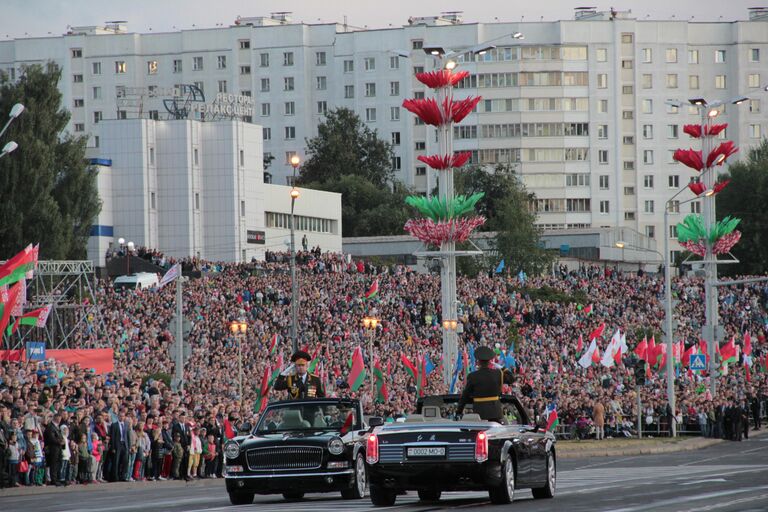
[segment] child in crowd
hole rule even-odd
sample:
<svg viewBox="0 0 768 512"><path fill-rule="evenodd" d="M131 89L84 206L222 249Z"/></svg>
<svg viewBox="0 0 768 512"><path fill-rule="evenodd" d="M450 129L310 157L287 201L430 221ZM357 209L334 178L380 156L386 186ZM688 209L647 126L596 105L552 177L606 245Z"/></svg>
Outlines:
<svg viewBox="0 0 768 512"><path fill-rule="evenodd" d="M202 451L201 440L198 434L198 427L194 427L192 430L191 441L189 452L189 459L187 476L191 478L197 478L197 472L200 462L200 458Z"/></svg>
<svg viewBox="0 0 768 512"><path fill-rule="evenodd" d="M179 470L183 455L183 448L180 441L180 437L179 433L173 434L173 447L171 455L172 455L172 466L171 475L174 480L179 480L180 478Z"/></svg>
<svg viewBox="0 0 768 512"><path fill-rule="evenodd" d="M91 454L88 449L87 434L83 433L80 437L79 443L77 447L78 455L78 480L82 483L90 483L94 480L91 468Z"/></svg>
<svg viewBox="0 0 768 512"><path fill-rule="evenodd" d="M32 430L29 442L33 453L32 463L30 466L31 476L29 480L31 485L42 486L44 482L45 472L43 450L41 442L38 436L39 434L37 430Z"/></svg>
<svg viewBox="0 0 768 512"><path fill-rule="evenodd" d="M9 459L9 474L8 472L10 486L15 487L19 487L18 478L18 468L22 455L20 452L17 440L17 433L12 431L9 435L8 439Z"/></svg>
<svg viewBox="0 0 768 512"><path fill-rule="evenodd" d="M206 444L207 448L207 452L204 456L205 466L205 476L210 477L215 476L215 464L217 455L215 438L213 434L208 434Z"/></svg>

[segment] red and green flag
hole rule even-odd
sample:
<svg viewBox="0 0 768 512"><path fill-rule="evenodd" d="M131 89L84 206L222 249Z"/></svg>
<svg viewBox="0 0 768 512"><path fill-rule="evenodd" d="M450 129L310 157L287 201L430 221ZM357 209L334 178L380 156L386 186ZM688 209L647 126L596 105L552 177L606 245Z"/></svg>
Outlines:
<svg viewBox="0 0 768 512"><path fill-rule="evenodd" d="M724 367L732 363L736 363L738 359L738 349L735 344L735 340L732 336L731 340L720 348L721 364Z"/></svg>
<svg viewBox="0 0 768 512"><path fill-rule="evenodd" d="M373 299L378 293L379 291L379 284L378 277L372 284L368 290L365 294L364 299L367 300Z"/></svg>
<svg viewBox="0 0 768 512"><path fill-rule="evenodd" d="M582 311L586 314L584 315L590 315L593 311L593 304L589 304L588 306L584 307Z"/></svg>
<svg viewBox="0 0 768 512"><path fill-rule="evenodd" d="M39 246L33 246L30 244L22 251L10 259L0 266L0 286L5 286L13 284L26 278L31 278L30 274L34 269L37 263Z"/></svg>
<svg viewBox="0 0 768 512"><path fill-rule="evenodd" d="M273 355L277 347L278 336L276 332L271 338L270 340L269 351L269 356Z"/></svg>
<svg viewBox="0 0 768 512"><path fill-rule="evenodd" d="M417 370L416 368L406 355L401 353L401 361L405 367L407 372L416 384L417 374Z"/></svg>
<svg viewBox="0 0 768 512"><path fill-rule="evenodd" d="M583 338L581 334L580 333L579 337L576 350L576 358L580 358L583 352L584 347Z"/></svg>
<svg viewBox="0 0 768 512"><path fill-rule="evenodd" d="M383 372L380 365L380 361L377 359L374 364L374 368L373 371L375 380L376 394L376 401L382 403L388 401L388 391L385 380Z"/></svg>
<svg viewBox="0 0 768 512"><path fill-rule="evenodd" d="M362 353L362 349L358 346L353 352L352 361L352 367L347 382L352 392L356 391L361 387L365 380L366 375L366 371Z"/></svg>
<svg viewBox="0 0 768 512"><path fill-rule="evenodd" d="M556 405L552 404L546 408L547 413L546 418L546 431L552 431L559 425L559 421Z"/></svg>
<svg viewBox="0 0 768 512"><path fill-rule="evenodd" d="M748 331L744 335L744 340L743 351L744 355L749 356L752 354L752 348L751 337Z"/></svg>
<svg viewBox="0 0 768 512"><path fill-rule="evenodd" d="M315 373L316 368L320 361L318 357L320 348L318 344L311 356L312 358L309 364L308 368L308 372L311 373Z"/></svg>
<svg viewBox="0 0 768 512"><path fill-rule="evenodd" d="M606 327L606 326L605 322L597 328L591 332L589 336L589 340L600 338L603 334Z"/></svg>
<svg viewBox="0 0 768 512"><path fill-rule="evenodd" d="M266 408L268 401L268 395L270 387L270 369L269 365L266 365L264 371L261 386L257 393L257 397L256 401L254 405L254 413L261 413Z"/></svg>
<svg viewBox="0 0 768 512"><path fill-rule="evenodd" d="M40 328L44 327L45 325L51 309L50 305L26 313L16 319L12 326L9 326L5 332L9 335L15 333L20 325L33 326Z"/></svg>
<svg viewBox="0 0 768 512"><path fill-rule="evenodd" d="M636 346L633 352L640 360L645 361L647 357L648 345L646 337L644 337L642 341Z"/></svg>
<svg viewBox="0 0 768 512"><path fill-rule="evenodd" d="M2 313L0 313L0 334L5 330L9 323L11 314L21 294L21 288L27 285L23 280L16 282L7 293L7 300L0 306L2 309Z"/></svg>
<svg viewBox="0 0 768 512"><path fill-rule="evenodd" d="M283 362L283 357L281 353L272 369L272 372L269 379L268 387L272 387L279 376L282 370Z"/></svg>

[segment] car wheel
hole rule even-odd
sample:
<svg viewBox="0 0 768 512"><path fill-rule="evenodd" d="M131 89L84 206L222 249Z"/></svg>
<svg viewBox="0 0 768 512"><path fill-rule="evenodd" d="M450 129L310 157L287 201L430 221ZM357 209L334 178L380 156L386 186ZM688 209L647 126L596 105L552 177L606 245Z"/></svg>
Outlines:
<svg viewBox="0 0 768 512"><path fill-rule="evenodd" d="M362 453L358 453L355 460L354 473L354 482L352 488L341 491L341 494L344 499L360 499L365 497L367 485L367 477L364 457Z"/></svg>
<svg viewBox="0 0 768 512"><path fill-rule="evenodd" d="M546 499L554 497L556 489L556 460L551 452L547 454L546 464L547 472L547 481L544 487L531 489L534 499Z"/></svg>
<svg viewBox="0 0 768 512"><path fill-rule="evenodd" d="M283 495L284 499L291 501L295 501L300 500L304 497L304 492L300 491L290 491L288 492L284 492Z"/></svg>
<svg viewBox="0 0 768 512"><path fill-rule="evenodd" d="M254 497L254 493L246 492L229 492L230 501L232 505L243 505L252 504Z"/></svg>
<svg viewBox="0 0 768 512"><path fill-rule="evenodd" d="M419 490L418 492L419 500L427 502L435 502L440 500L441 494L441 490L429 489L427 490Z"/></svg>
<svg viewBox="0 0 768 512"><path fill-rule="evenodd" d="M489 495L490 499L493 504L509 504L514 500L515 482L515 468L511 457L508 457L502 468L502 482L497 486L489 489Z"/></svg>
<svg viewBox="0 0 768 512"><path fill-rule="evenodd" d="M395 503L397 494L397 490L392 489L388 489L374 485L370 485L370 498L373 505L377 507L384 507L393 506Z"/></svg>

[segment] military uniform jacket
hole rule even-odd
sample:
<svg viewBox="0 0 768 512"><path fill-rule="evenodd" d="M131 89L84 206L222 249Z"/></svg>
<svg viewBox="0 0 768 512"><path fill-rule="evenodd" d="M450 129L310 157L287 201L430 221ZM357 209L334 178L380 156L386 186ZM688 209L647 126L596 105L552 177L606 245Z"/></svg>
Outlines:
<svg viewBox="0 0 768 512"><path fill-rule="evenodd" d="M513 380L512 374L505 370L486 368L482 368L467 375L467 381L458 404L457 413L461 414L466 404L473 403L473 411L478 414L484 420L502 420L503 414L500 399L503 383L512 384Z"/></svg>
<svg viewBox="0 0 768 512"><path fill-rule="evenodd" d="M274 385L274 390L288 390L291 399L299 399L321 397L325 397L324 390L321 381L318 376L308 373L305 382L297 375L279 376Z"/></svg>

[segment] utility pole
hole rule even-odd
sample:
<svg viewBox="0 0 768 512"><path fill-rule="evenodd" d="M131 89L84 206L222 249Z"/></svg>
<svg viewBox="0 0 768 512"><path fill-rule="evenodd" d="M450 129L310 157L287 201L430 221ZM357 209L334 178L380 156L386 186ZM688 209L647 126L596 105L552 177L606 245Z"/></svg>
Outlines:
<svg viewBox="0 0 768 512"><path fill-rule="evenodd" d="M176 379L178 383L179 390L183 391L184 387L183 364L183 345L184 341L183 337L182 294L182 277L180 274L176 279L176 336L177 349L176 360Z"/></svg>

